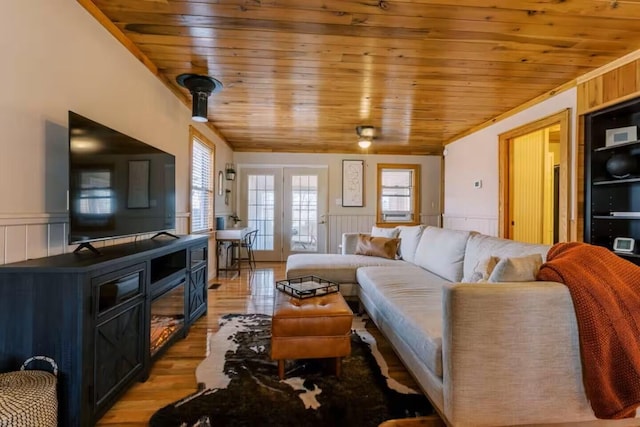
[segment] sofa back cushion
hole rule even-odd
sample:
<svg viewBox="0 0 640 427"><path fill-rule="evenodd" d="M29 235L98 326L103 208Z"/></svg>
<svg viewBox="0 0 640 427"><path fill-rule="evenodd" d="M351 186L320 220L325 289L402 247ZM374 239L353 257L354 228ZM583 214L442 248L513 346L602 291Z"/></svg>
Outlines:
<svg viewBox="0 0 640 427"><path fill-rule="evenodd" d="M467 243L464 257L463 272L463 280L468 281L472 281L475 268L481 260L489 256L493 256L501 259L519 257L535 254L541 254L544 263L546 259L546 255L550 247L549 245L535 244L526 243L480 234L474 234L469 239Z"/></svg>
<svg viewBox="0 0 640 427"><path fill-rule="evenodd" d="M370 235L373 237L378 237L397 238L399 234L399 229L396 227L391 228L385 227L381 227L373 226Z"/></svg>
<svg viewBox="0 0 640 427"><path fill-rule="evenodd" d="M473 232L469 231L455 230L441 228L429 226L423 232L416 251L414 263L419 266L448 280L454 282L459 282L463 276L463 263L467 241Z"/></svg>
<svg viewBox="0 0 640 427"><path fill-rule="evenodd" d="M414 263L416 250L420 239L425 228L424 224L415 226L400 226L396 228L399 230L400 246L399 254L402 259L409 262Z"/></svg>

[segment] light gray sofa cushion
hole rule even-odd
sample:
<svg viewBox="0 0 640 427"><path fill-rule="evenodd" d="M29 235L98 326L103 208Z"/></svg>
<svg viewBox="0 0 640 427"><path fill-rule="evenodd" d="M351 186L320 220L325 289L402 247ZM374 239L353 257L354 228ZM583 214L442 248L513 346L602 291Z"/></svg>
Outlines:
<svg viewBox="0 0 640 427"><path fill-rule="evenodd" d="M394 260L377 257L361 255L321 254L293 254L288 257L287 264L286 277L289 278L313 275L326 279L339 284L352 283L356 283L356 270L362 266L393 266L398 268L393 270L395 271L405 267L406 263L400 260Z"/></svg>
<svg viewBox="0 0 640 427"><path fill-rule="evenodd" d="M463 276L463 263L467 241L473 232L469 231L455 230L446 229L429 226L423 232L417 247L414 262L415 264L448 280L454 282L459 282Z"/></svg>
<svg viewBox="0 0 640 427"><path fill-rule="evenodd" d="M414 263L415 259L415 253L420 239L425 228L424 224L415 226L401 226L397 227L399 231L400 243L400 249L399 253L402 259L409 262Z"/></svg>
<svg viewBox="0 0 640 427"><path fill-rule="evenodd" d="M363 267L358 269L357 278L360 285L360 292L366 294L368 300L372 301L378 311L397 334L414 353L423 360L426 366L438 377L442 377L442 288L448 281L411 264L406 264L400 268L378 267Z"/></svg>
<svg viewBox="0 0 640 427"><path fill-rule="evenodd" d="M468 239L464 256L463 275L465 281L472 281L474 269L480 260L489 256L494 256L500 258L507 258L520 257L533 254L541 254L544 263L546 259L546 255L550 247L549 245L533 244L519 242L480 234L474 233Z"/></svg>

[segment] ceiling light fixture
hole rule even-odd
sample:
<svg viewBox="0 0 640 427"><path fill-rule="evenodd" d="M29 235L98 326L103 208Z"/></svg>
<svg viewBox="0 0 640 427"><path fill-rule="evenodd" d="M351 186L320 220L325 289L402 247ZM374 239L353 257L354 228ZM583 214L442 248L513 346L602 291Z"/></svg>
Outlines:
<svg viewBox="0 0 640 427"><path fill-rule="evenodd" d="M361 138L358 142L358 144L361 148L365 149L370 147L372 142L368 139Z"/></svg>
<svg viewBox="0 0 640 427"><path fill-rule="evenodd" d="M370 147L372 143L374 136L375 130L374 126L366 125L362 126L357 126L356 131L359 139L358 144L361 148L365 149Z"/></svg>
<svg viewBox="0 0 640 427"><path fill-rule="evenodd" d="M208 122L207 114L208 108L207 104L209 96L213 93L221 90L223 86L221 82L209 76L186 73L177 76L176 80L179 85L188 89L192 96L192 120L199 122Z"/></svg>

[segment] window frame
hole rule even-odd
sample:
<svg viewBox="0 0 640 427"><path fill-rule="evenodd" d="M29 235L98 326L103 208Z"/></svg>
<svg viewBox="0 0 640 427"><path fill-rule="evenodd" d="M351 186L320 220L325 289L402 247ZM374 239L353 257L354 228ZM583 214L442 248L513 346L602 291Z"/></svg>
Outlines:
<svg viewBox="0 0 640 427"><path fill-rule="evenodd" d="M421 168L419 164L405 164L379 163L377 166L377 180L376 225L383 227L391 227L404 225L408 226L420 224L420 216ZM411 187L412 191L411 210L411 221L385 221L382 203L382 175L384 170L412 170L412 180Z"/></svg>
<svg viewBox="0 0 640 427"><path fill-rule="evenodd" d="M214 232L215 200L215 160L216 156L215 147L206 137L192 126L189 127L190 132L189 155L190 159L189 180L189 234L202 234ZM193 152L194 140L196 140L201 144L210 150L210 173L208 189L205 190L210 202L210 207L208 217L208 223L206 228L195 230L193 228L193 209L192 202L194 189L193 184L194 161Z"/></svg>

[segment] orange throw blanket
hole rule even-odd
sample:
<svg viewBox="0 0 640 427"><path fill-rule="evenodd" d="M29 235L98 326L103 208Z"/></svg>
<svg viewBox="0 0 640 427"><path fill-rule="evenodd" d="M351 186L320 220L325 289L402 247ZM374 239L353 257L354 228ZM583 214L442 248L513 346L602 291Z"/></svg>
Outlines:
<svg viewBox="0 0 640 427"><path fill-rule="evenodd" d="M576 312L580 343L585 391L596 417L607 419L627 418L635 416L635 410L640 404L640 267L617 256L605 248L582 243L557 243L548 252L547 261L540 269L537 280L563 282L569 289Z"/></svg>

